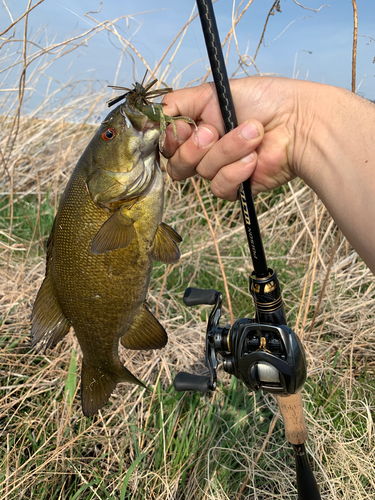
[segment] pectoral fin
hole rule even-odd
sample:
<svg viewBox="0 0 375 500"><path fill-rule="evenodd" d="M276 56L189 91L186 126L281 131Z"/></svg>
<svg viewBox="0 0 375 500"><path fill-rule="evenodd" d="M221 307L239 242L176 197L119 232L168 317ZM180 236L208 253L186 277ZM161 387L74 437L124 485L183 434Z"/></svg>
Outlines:
<svg viewBox="0 0 375 500"><path fill-rule="evenodd" d="M120 209L113 214L101 227L93 240L91 248L91 252L96 255L98 254L102 254L115 249L124 248L131 244L134 237L134 222L123 214L122 210Z"/></svg>
<svg viewBox="0 0 375 500"><path fill-rule="evenodd" d="M168 338L166 333L163 327L155 317L148 309L144 303L139 313L134 319L130 327L121 339L123 346L128 349L140 350L159 349L166 345Z"/></svg>
<svg viewBox="0 0 375 500"><path fill-rule="evenodd" d="M176 243L182 242L182 239L174 229L166 224L162 222L158 227L155 235L152 250L152 258L163 263L175 263L179 260L180 256L180 252L178 247Z"/></svg>
<svg viewBox="0 0 375 500"><path fill-rule="evenodd" d="M69 331L70 327L70 323L62 311L57 298L50 275L48 273L37 295L32 314L31 343L32 348L36 346L39 342L43 340L42 348L54 347Z"/></svg>

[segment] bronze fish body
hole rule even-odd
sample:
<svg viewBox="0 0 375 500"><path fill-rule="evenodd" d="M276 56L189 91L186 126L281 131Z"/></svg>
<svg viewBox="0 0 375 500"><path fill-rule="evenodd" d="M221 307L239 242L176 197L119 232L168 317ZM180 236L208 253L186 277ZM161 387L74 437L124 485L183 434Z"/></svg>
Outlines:
<svg viewBox="0 0 375 500"><path fill-rule="evenodd" d="M124 103L111 111L94 136L78 162L61 199L47 246L46 276L37 296L32 315L32 346L53 347L73 327L83 354L81 386L82 409L85 415L95 414L108 400L118 382L129 382L144 385L122 365L118 355L119 338L128 349L149 349L162 348L167 342L167 333L147 307L146 297L154 259L170 264L179 260L178 242L182 239L173 229L162 222L163 208L163 179L158 163L159 123L151 120L134 106L135 92L130 92Z"/></svg>

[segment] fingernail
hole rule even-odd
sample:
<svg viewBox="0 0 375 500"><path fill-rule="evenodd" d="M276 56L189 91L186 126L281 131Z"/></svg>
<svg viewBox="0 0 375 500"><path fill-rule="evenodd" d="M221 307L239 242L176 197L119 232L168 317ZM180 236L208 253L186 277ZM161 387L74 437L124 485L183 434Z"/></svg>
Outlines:
<svg viewBox="0 0 375 500"><path fill-rule="evenodd" d="M243 125L243 126L240 132L243 137L247 140L251 140L256 138L259 136L259 132L257 128L253 122L248 122Z"/></svg>
<svg viewBox="0 0 375 500"><path fill-rule="evenodd" d="M198 127L198 129L195 135L195 141L198 145L199 147L203 147L207 146L212 143L214 139L214 135L213 134L210 130L205 127Z"/></svg>
<svg viewBox="0 0 375 500"><path fill-rule="evenodd" d="M177 125L177 140L180 144L184 142L189 138L191 134L191 129L189 128L188 130L186 127L179 125Z"/></svg>
<svg viewBox="0 0 375 500"><path fill-rule="evenodd" d="M242 158L241 161L243 163L251 163L254 159L254 153L252 153Z"/></svg>

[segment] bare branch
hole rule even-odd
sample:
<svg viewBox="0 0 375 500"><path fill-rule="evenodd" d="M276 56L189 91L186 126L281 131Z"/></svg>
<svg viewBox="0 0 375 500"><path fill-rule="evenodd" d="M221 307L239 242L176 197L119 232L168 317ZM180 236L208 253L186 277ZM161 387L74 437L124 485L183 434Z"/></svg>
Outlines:
<svg viewBox="0 0 375 500"><path fill-rule="evenodd" d="M275 0L268 13L263 29L262 34L257 47L255 54L253 58L254 62L256 58L260 47L264 38L265 33L269 19L271 15L274 15L275 9L279 11L280 7L280 0Z"/></svg>
<svg viewBox="0 0 375 500"><path fill-rule="evenodd" d="M355 94L356 88L356 69L357 47L357 38L358 24L358 20L357 7L356 0L352 0L353 10L353 18L354 23L353 30L353 38L352 61L352 92L354 92Z"/></svg>
<svg viewBox="0 0 375 500"><path fill-rule="evenodd" d="M319 12L322 8L327 7L331 7L331 5L327 4L325 4L321 6L317 9L310 8L305 6L301 4L296 0L293 0L295 4L301 7L301 8L315 12Z"/></svg>
<svg viewBox="0 0 375 500"><path fill-rule="evenodd" d="M45 0L39 0L35 5L27 10L15 21L5 30L1 33L0 34L1 37L3 35L8 31L14 26L22 19L26 16L35 8Z"/></svg>

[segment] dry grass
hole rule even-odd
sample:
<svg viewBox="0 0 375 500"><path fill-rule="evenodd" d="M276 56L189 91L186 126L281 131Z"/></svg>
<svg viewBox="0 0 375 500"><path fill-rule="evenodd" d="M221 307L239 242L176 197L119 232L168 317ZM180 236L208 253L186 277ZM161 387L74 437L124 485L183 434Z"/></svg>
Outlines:
<svg viewBox="0 0 375 500"><path fill-rule="evenodd" d="M59 107L50 120L21 116L22 99L2 111L1 164L4 174L0 183L0 294L1 356L0 499L80 499L233 499L248 473L251 477L242 498L261 500L295 498L293 460L284 441L282 425L279 420L259 461L255 462L278 408L271 396L253 395L220 371L222 384L215 394L201 398L191 395L177 395L170 386L175 373L182 369L200 373L204 371L203 352L206 314L204 308L187 309L181 301L185 286L228 287L234 317L253 315L252 300L246 288L251 266L238 204L224 202L211 197L208 184L200 180L178 184L166 178L166 219L183 237L181 261L172 267L156 264L148 300L169 332L169 342L164 350L142 353L121 351L128 369L156 388L150 396L136 387L121 384L98 417L83 418L79 400L79 377L74 400L70 405L64 389L74 348L77 352L78 374L81 354L73 333L45 355L29 352L30 310L44 275L44 247L58 199L75 164L92 134L91 119L94 107L103 106L104 93L93 93L86 109L80 105L80 122L76 120L74 99ZM324 499L371 500L375 495L374 412L374 322L375 310L374 277L341 235L329 270L337 229L319 199L298 179L285 188L256 198L260 224L270 267L278 269L290 325L302 336L307 354L309 375L304 391L305 407L310 436L308 444L314 458L313 466ZM328 269L329 276L320 307L312 321ZM207 216L211 222L215 240L208 229ZM231 319L228 308L222 323ZM224 266L220 270L217 251Z"/></svg>

